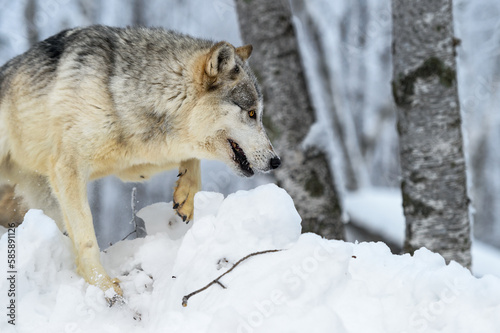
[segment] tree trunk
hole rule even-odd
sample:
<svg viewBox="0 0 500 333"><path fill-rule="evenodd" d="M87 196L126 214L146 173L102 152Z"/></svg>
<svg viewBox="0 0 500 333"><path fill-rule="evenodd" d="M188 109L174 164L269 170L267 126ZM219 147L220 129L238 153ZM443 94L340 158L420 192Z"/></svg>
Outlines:
<svg viewBox="0 0 500 333"><path fill-rule="evenodd" d="M269 135L281 157L283 164L275 173L279 185L286 189L293 198L298 211L302 218L303 231L314 232L328 238L343 239L343 226L341 218L341 208L326 154L316 147L303 147L302 144L315 120L315 115L309 98L292 20L291 11L288 1L248 0L236 0L236 5L242 37L245 42L254 44L254 51L250 63L263 88L265 107L264 121Z"/></svg>
<svg viewBox="0 0 500 333"><path fill-rule="evenodd" d="M146 26L147 22L147 21L145 13L146 9L146 5L144 0L135 0L133 1L132 10L133 10L132 15L132 24L136 26Z"/></svg>
<svg viewBox="0 0 500 333"><path fill-rule="evenodd" d="M471 267L471 249L469 214L469 200L467 195L465 165L456 75L455 47L457 40L453 37L452 0L430 0L408 1L392 0L393 28L393 92L398 111L398 129L400 140L403 203L406 220L406 234L405 249L411 253L422 246L442 255L447 261L454 260L466 267Z"/></svg>
<svg viewBox="0 0 500 333"><path fill-rule="evenodd" d="M30 47L39 41L38 28L35 22L35 18L37 11L37 5L36 0L28 0L25 5L24 12L24 16L26 21L27 37Z"/></svg>
<svg viewBox="0 0 500 333"><path fill-rule="evenodd" d="M368 175L357 139L356 132L351 130L355 127L347 125L346 117L352 117L345 109L339 110L334 101L334 93L333 80L329 68L331 60L330 54L325 48L322 33L322 28L319 24L308 8L307 4L302 0L291 0L292 10L302 24L302 30L305 35L306 45L301 45L301 49L310 48L309 53L315 56L309 56L309 67L307 73L310 73L308 81L317 80L316 87L309 85L311 91L316 90L319 98L323 100L315 104L317 108L325 107L325 112L329 113L335 137L335 150L338 154L337 159L338 167L342 178L343 184L347 190L352 191L357 190L368 182ZM304 62L307 62L307 54L302 53ZM314 103L314 93L310 96ZM337 187L342 185L337 183Z"/></svg>

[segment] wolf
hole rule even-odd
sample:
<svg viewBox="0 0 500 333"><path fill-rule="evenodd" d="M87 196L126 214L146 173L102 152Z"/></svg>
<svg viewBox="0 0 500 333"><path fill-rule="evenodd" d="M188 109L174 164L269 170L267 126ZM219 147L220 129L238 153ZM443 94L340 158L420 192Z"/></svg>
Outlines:
<svg viewBox="0 0 500 333"><path fill-rule="evenodd" d="M123 295L117 279L110 278L101 264L86 189L90 180L114 174L125 181L142 181L161 171L178 168L179 177L174 190L173 208L186 221L193 219L193 198L201 188L200 159L215 159L225 162L236 174L249 177L256 172L266 172L279 167L281 163L263 127L263 95L247 61L252 52L252 45L236 47L226 41L218 42L196 38L159 28L91 26L65 30L35 45L25 53L10 60L0 70L0 178L4 184L15 186L16 196L22 197L26 208L42 208L72 240L78 272L87 282L115 295Z"/></svg>

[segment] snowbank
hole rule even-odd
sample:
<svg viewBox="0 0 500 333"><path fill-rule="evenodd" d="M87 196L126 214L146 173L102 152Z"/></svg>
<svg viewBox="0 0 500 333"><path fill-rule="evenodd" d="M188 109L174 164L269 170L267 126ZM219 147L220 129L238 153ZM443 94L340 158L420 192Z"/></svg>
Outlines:
<svg viewBox="0 0 500 333"><path fill-rule="evenodd" d="M367 187L357 191L345 193L345 209L352 220L358 225L369 231L381 235L384 239L393 243L402 248L405 236L405 219L402 206L402 197L399 189L391 188L371 188ZM472 246L472 271L477 276L482 276L490 274L500 277L500 250L491 246L473 239Z"/></svg>
<svg viewBox="0 0 500 333"><path fill-rule="evenodd" d="M478 279L456 263L445 265L443 258L424 249L417 251L414 257L392 255L384 243L365 243L357 244L326 240L314 234L300 234L300 219L288 194L274 185L265 185L250 191L241 191L224 198L221 194L204 192L196 195L196 220L187 226L176 218L169 204L162 203L147 207L139 213L145 221L149 234L147 238L117 243L102 254L102 261L111 276L119 276L128 305L106 307L102 291L85 283L75 272L70 241L58 231L55 223L39 211L30 211L17 231L17 309L16 332L252 332L454 332L497 332L500 324L500 279L490 276ZM279 252L261 254L244 261L220 280L226 289L216 284L190 298L186 308L181 305L184 296L204 286L226 271L237 261L250 253L270 249L284 249ZM5 310L9 282L3 277L0 281L0 303ZM4 316L0 323L0 332L15 332ZM0 250L2 254L7 252L8 238L5 233L0 240ZM1 256L0 271L7 272L5 255ZM133 320L140 314L143 320Z"/></svg>

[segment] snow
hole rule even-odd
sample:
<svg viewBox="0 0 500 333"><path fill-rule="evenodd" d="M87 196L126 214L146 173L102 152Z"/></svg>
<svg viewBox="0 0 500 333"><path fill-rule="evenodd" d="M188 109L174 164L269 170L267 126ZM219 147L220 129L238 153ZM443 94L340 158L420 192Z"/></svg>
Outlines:
<svg viewBox="0 0 500 333"><path fill-rule="evenodd" d="M472 247L472 258L473 256L472 270L476 276L483 276L487 274L491 274L500 277L500 250L485 243L475 240L474 239Z"/></svg>
<svg viewBox="0 0 500 333"><path fill-rule="evenodd" d="M120 278L127 304L107 307L102 291L86 283L75 271L74 258L69 239L61 234L52 220L36 210L29 211L24 222L16 231L17 257L17 316L15 329L4 320L0 321L0 332L225 332L436 332L496 332L500 324L500 279L490 275L478 279L454 261L447 266L442 257L425 249L418 250L413 257L406 255L393 255L384 243L353 243L324 239L313 233L301 234L300 218L289 195L281 188L269 183L249 191L239 191L224 198L222 194L211 192L199 192L195 199L195 220L187 225L174 215L170 203L159 203L145 208L138 213L146 222L147 238L122 241L111 246L102 256L103 264L111 276ZM220 281L227 289L215 284L190 298L186 307L181 304L184 296L204 286L228 270L240 259L251 253L279 248L283 251L256 255L242 262ZM7 280L3 277L0 281L0 304L7 304ZM0 240L0 253L6 253L8 238L5 233ZM7 272L6 260L0 260L0 271Z"/></svg>
<svg viewBox="0 0 500 333"><path fill-rule="evenodd" d="M402 248L405 236L405 220L402 207L402 198L400 190L392 188L371 188L367 187L357 191L346 193L344 200L344 207L351 220L357 225L373 233L380 235L385 239ZM482 276L490 274L500 277L500 250L477 240L473 238L472 249L473 265L472 270L475 276Z"/></svg>
<svg viewBox="0 0 500 333"><path fill-rule="evenodd" d="M361 190L353 192L349 192L345 195L344 202L345 208L351 220L355 221L355 223L366 229L377 233L393 243L402 247L405 235L405 222L402 206L402 198L400 190L393 188L376 188L366 187Z"/></svg>

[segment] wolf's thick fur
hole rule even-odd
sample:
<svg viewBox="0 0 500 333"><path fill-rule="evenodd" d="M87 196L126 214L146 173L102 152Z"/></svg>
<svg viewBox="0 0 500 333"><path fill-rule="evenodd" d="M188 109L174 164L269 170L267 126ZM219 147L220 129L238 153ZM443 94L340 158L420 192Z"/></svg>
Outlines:
<svg viewBox="0 0 500 333"><path fill-rule="evenodd" d="M256 171L266 171L278 167L280 162L269 141L262 125L262 96L255 78L246 63L252 49L249 45L237 48L226 42L215 43L159 29L94 26L64 31L39 43L25 53L13 59L0 68L0 180L16 187L16 193L24 198L28 208L41 208L68 233L74 244L78 270L87 281L105 290L113 287L117 294L122 294L120 286L107 275L99 260L99 253L86 192L86 185L89 180L113 174L130 181L140 181L162 170L178 168L180 176L174 194L174 207L184 219L192 219L194 195L201 187L199 158L222 160L241 175L250 176Z"/></svg>

